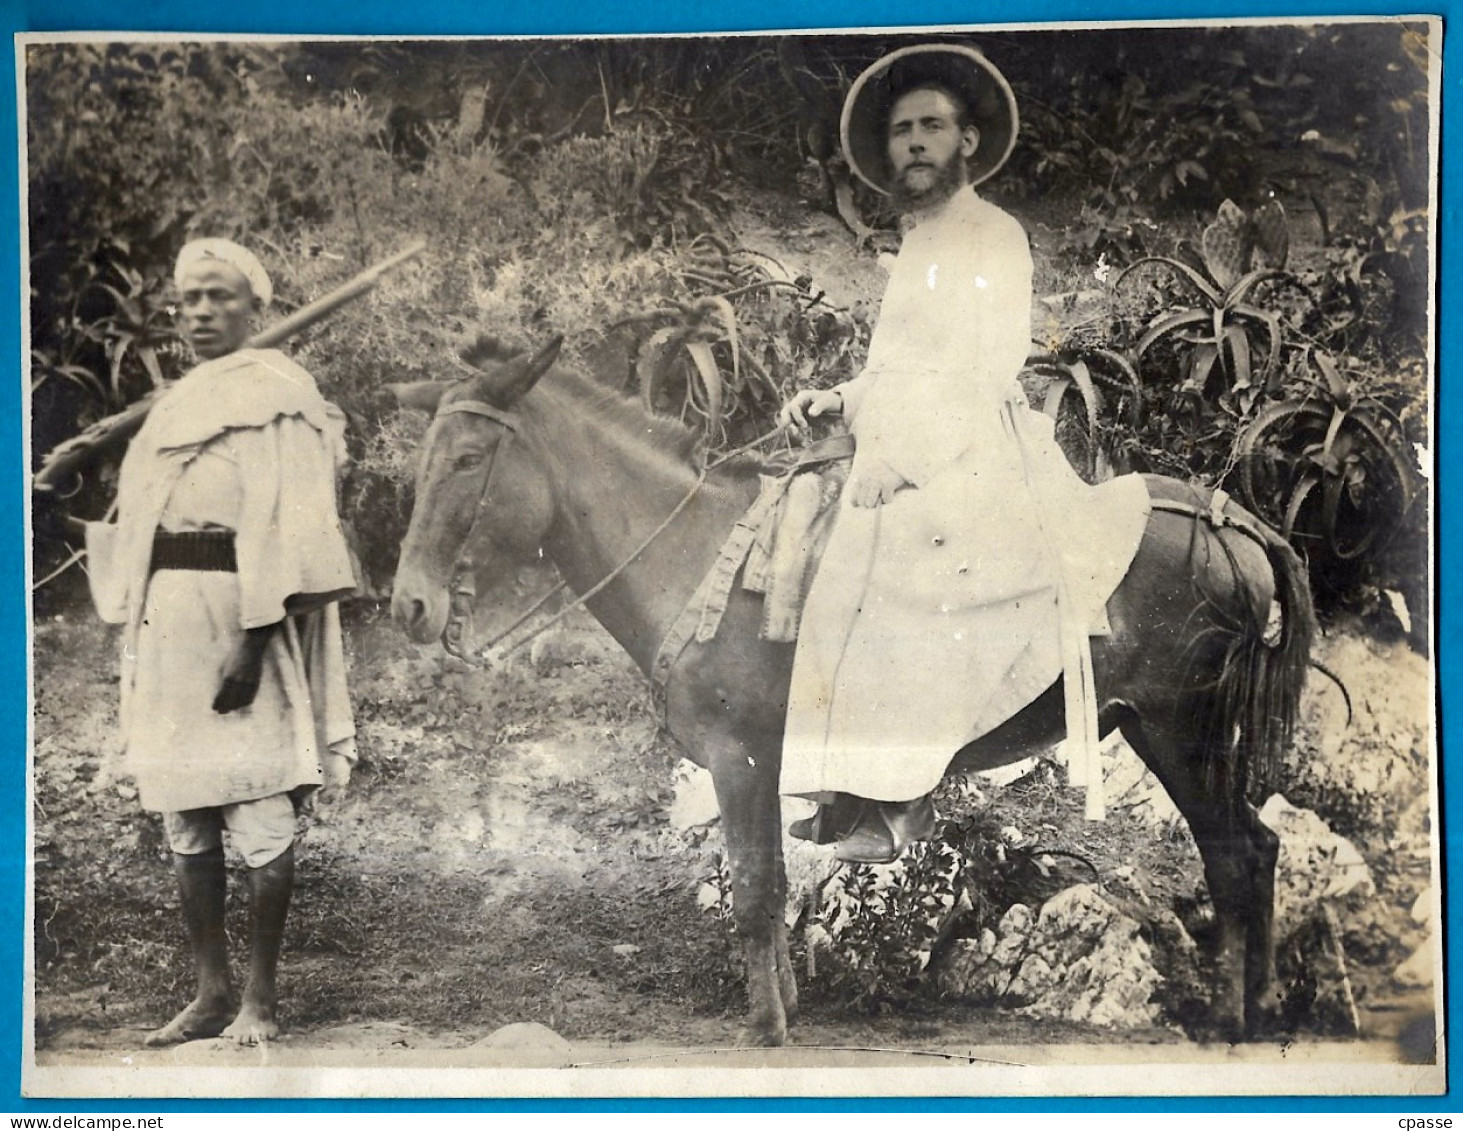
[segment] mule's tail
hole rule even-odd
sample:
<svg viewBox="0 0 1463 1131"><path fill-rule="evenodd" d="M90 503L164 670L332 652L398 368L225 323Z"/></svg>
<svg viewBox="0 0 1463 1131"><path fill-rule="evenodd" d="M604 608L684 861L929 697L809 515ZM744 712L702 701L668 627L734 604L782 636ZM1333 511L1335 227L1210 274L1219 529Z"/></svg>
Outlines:
<svg viewBox="0 0 1463 1131"><path fill-rule="evenodd" d="M1273 780L1274 772L1294 732L1310 659L1310 650L1316 625L1305 565L1289 544L1266 525L1254 520L1240 524L1245 533L1263 547L1274 577L1274 596L1279 612L1278 628L1267 608L1229 639L1219 681L1215 724L1224 748L1240 770L1242 791L1247 782Z"/></svg>

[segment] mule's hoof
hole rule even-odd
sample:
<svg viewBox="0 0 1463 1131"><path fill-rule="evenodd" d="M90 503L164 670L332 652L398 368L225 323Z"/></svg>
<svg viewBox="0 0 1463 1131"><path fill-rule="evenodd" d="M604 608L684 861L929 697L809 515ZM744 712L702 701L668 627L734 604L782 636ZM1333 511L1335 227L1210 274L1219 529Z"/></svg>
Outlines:
<svg viewBox="0 0 1463 1131"><path fill-rule="evenodd" d="M744 1048L783 1047L786 1043L786 1028L777 1031L751 1026L745 1026L741 1031L738 1042L739 1046Z"/></svg>

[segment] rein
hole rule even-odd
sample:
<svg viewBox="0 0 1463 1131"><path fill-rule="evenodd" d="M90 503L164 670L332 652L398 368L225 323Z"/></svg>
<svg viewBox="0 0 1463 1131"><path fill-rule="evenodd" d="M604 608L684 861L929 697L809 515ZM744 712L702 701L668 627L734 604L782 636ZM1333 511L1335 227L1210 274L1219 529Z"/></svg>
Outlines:
<svg viewBox="0 0 1463 1131"><path fill-rule="evenodd" d="M498 457L519 429L519 417L478 400L461 400L439 408L437 416L462 413L483 417L502 426L507 434L490 459L474 515L453 572L448 620L440 639L446 652L474 667L487 667L492 662L483 654L495 650L568 586L563 579L504 629L475 650L466 643L471 630L476 591L471 550L480 520L490 500L493 475ZM620 563L590 588L514 642L501 648L506 655L524 646L589 601L613 581L662 534L700 491L712 470L780 435L786 426L780 426L702 466L692 486L666 516Z"/></svg>

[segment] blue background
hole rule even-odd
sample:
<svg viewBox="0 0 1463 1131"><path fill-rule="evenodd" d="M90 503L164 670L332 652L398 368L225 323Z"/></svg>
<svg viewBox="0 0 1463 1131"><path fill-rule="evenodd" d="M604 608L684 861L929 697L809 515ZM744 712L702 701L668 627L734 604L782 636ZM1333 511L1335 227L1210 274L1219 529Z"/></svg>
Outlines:
<svg viewBox="0 0 1463 1131"><path fill-rule="evenodd" d="M14 33L38 31L127 31L369 35L650 33L1066 21L1324 17L1436 14L1445 17L1439 231L1439 263L1452 266L1459 252L1459 194L1449 173L1459 167L1461 133L1449 115L1463 113L1463 73L1447 20L1463 0L1426 4L1293 3L1280 7L1244 0L1219 3L1190 0L985 0L979 5L938 0L859 0L798 4L766 0L711 0L695 4L634 3L629 0L418 0L410 5L374 0L255 0L237 9L171 0L2 0L4 75L14 75ZM1456 1110L1456 1071L1449 1071L1449 1096L1352 1099L873 1100L813 1101L488 1101L238 1102L234 1101L32 1102L19 1097L22 1050L27 685L25 546L26 492L22 388L20 206L15 84L0 78L0 183L16 187L0 194L0 230L8 233L9 260L0 274L0 308L13 314L0 322L0 357L14 366L13 378L0 382L0 443L8 454L9 484L0 483L0 521L9 532L0 555L0 628L7 678L0 689L0 986L0 1111L66 1112L484 1110L631 1111L637 1110L972 1111L1391 1111L1413 1113ZM1459 423L1455 366L1460 362L1459 281L1439 270L1436 500L1438 597L1435 609L1440 683L1443 829L1460 828L1460 767L1453 749L1459 726L1449 707L1463 695L1455 685L1461 631L1454 605L1460 584L1449 572L1459 538L1455 480L1463 471L1450 437ZM1445 890L1463 848L1443 837ZM1448 968L1455 971L1461 941L1448 930ZM1459 989L1452 978L1446 1000L1448 1019L1455 1015Z"/></svg>

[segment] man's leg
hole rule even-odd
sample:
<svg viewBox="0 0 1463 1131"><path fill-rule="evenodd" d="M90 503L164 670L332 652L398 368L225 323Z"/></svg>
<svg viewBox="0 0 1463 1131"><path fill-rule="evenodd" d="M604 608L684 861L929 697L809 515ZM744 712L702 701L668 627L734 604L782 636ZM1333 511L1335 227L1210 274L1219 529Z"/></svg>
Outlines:
<svg viewBox="0 0 1463 1131"><path fill-rule="evenodd" d="M295 809L287 794L279 794L223 808L234 846L242 855L246 864L250 907L249 971L238 1015L222 1035L243 1044L258 1044L278 1036L278 995L276 974L294 881Z"/></svg>
<svg viewBox="0 0 1463 1131"><path fill-rule="evenodd" d="M279 1032L277 1020L278 993L276 975L288 910L292 894L294 873L294 851L292 845L275 859L247 872L250 901L249 971L240 1011L222 1035L243 1044L255 1044L275 1038Z"/></svg>
<svg viewBox="0 0 1463 1131"><path fill-rule="evenodd" d="M223 849L219 846L195 853L174 852L174 868L178 879L182 907L195 962L197 989L195 998L165 1026L150 1034L144 1044L153 1047L218 1036L235 1016L235 1005L229 973L225 924L226 874Z"/></svg>

